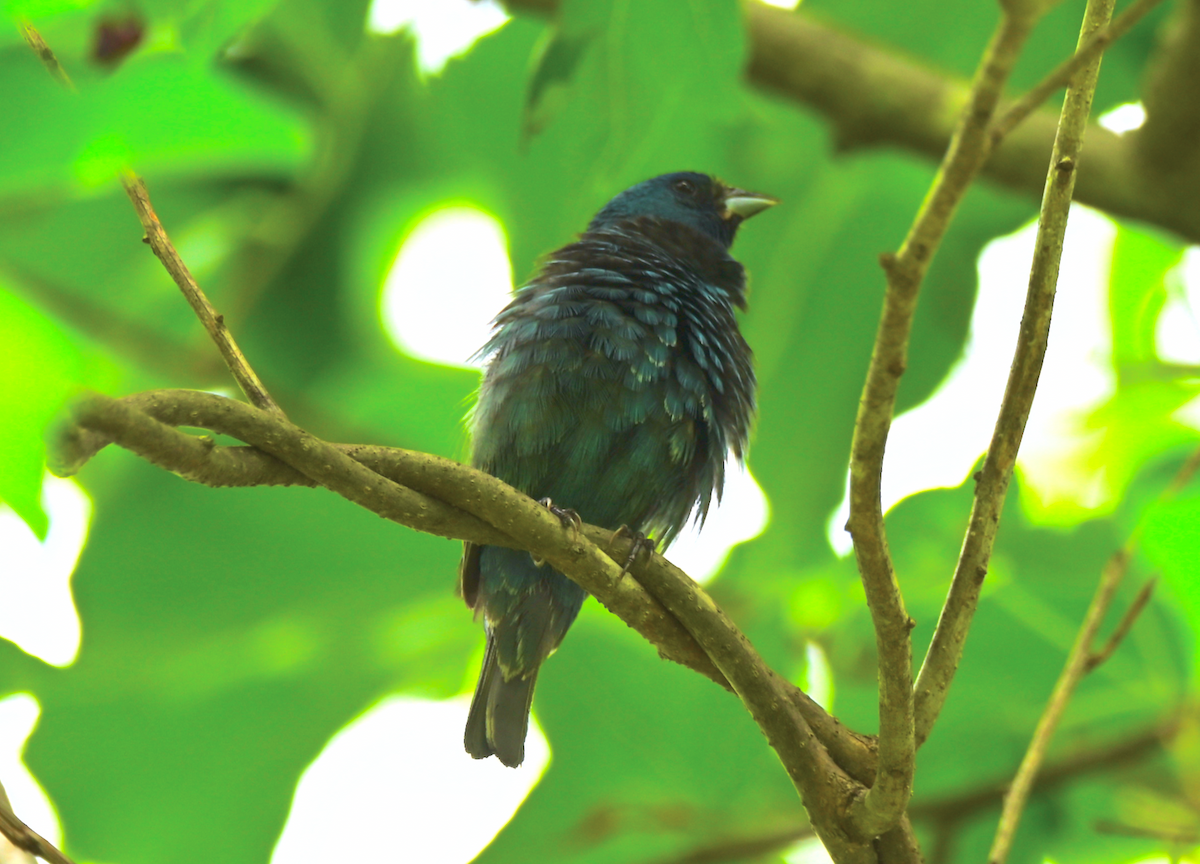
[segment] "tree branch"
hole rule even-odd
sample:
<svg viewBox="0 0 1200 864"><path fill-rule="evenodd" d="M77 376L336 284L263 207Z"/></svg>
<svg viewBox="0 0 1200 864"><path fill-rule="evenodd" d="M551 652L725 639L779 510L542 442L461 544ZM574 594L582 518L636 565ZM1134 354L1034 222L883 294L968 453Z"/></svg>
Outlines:
<svg viewBox="0 0 1200 864"><path fill-rule="evenodd" d="M803 718L809 712L829 731L839 752L853 752L860 767L871 765L870 751L766 665L745 638L698 585L660 556L632 567L635 578L625 578L617 563L627 555L627 539L607 555L598 544L610 545L612 531L587 525L579 533L565 528L545 508L490 475L439 457L391 448L328 444L295 427L285 419L217 395L190 391L156 391L116 400L93 393L74 405L71 424L60 431L55 442L55 471L72 474L110 440L187 479L212 485L321 485L392 521L442 536L529 550L575 580L659 648L659 653L735 690L764 731L819 821L822 838L840 861L868 860L838 824L856 784L842 772ZM175 429L178 424L200 427L236 437L259 449L225 447Z"/></svg>
<svg viewBox="0 0 1200 864"><path fill-rule="evenodd" d="M1073 780L1133 762L1162 751L1164 743L1175 736L1179 730L1181 716L1177 715L1114 742L1077 751L1061 758L1039 773L1035 780L1034 791L1044 793ZM1011 777L1003 777L945 798L915 799L908 810L912 818L921 824L932 825L941 835L953 831L966 820L1001 803L1011 784ZM676 858L658 864L718 864L760 858L788 847L814 834L810 825L797 825L753 836L730 838L698 846Z"/></svg>
<svg viewBox="0 0 1200 864"><path fill-rule="evenodd" d="M1074 644L1004 801L1004 805L989 858L989 864L1004 864L1016 832L1020 818L1054 733L1079 681L1106 660L1117 648L1150 598L1156 580L1149 580L1138 593L1106 644L1100 651L1093 651L1092 644L1119 586L1126 574L1140 536L1140 524L1126 542L1107 562ZM1159 502L1173 497L1191 480L1200 465L1200 448L1185 462L1171 482L1159 497ZM1088 7L1090 16L1093 3L1104 3L1110 0L1091 0ZM1092 84L1094 88L1095 74L1093 70Z"/></svg>
<svg viewBox="0 0 1200 864"><path fill-rule="evenodd" d="M879 660L880 711L879 768L876 780L855 811L859 820L873 835L894 824L903 812L911 793L915 759L911 642L912 620L907 616L888 550L881 503L881 480L884 456L900 379L906 367L908 346L920 285L961 200L987 156L987 131L1005 84L1038 15L1016 7L1006 8L981 62L968 102L935 181L898 253L882 257L887 279L884 305L855 425L850 462L850 515L847 528L851 535L874 626Z"/></svg>
<svg viewBox="0 0 1200 864"><path fill-rule="evenodd" d="M256 447L216 445L211 439L186 434L172 427L185 424L249 440L264 440L279 434L273 422L245 404L203 392L171 390L137 394L116 400L100 396L85 397L72 407L72 422L61 427L51 451L53 472L61 476L73 475L102 448L113 442L188 480L213 487L321 485L300 470ZM452 503L457 490L477 479L501 487L497 506L524 496L485 474L450 460L397 448L351 445L331 445L357 462L421 495L399 505L415 516L409 527L446 537L487 544L522 548L516 539ZM725 688L730 686L688 634L648 596L633 595L625 601L601 584L586 586L611 610L656 646L663 657L696 670ZM870 783L876 769L875 740L846 728L797 687L789 684L789 698L836 760L856 781ZM668 582L677 571L660 555L639 558L629 570L636 577ZM626 561L631 542L623 538L612 539L608 530L584 525L583 533L618 562Z"/></svg>
<svg viewBox="0 0 1200 864"><path fill-rule="evenodd" d="M1023 122L1058 90L1068 85L1075 74L1095 60L1114 42L1123 36L1150 11L1159 4L1162 0L1135 0L1108 26L1095 32L1079 45L1074 54L1060 64L1037 85L1016 101L1008 105L991 128L991 148L997 146L1006 135Z"/></svg>
<svg viewBox="0 0 1200 864"><path fill-rule="evenodd" d="M279 417L213 394L190 391L155 391L118 400L92 393L73 405L70 424L60 429L52 446L52 470L63 477L75 473L100 448L113 442L184 478L212 486L283 485L322 485L390 520L436 535L482 543L530 549L579 581L605 605L656 646L662 656L698 671L722 686L729 686L691 637L635 580L618 578L619 567L583 536L573 538L545 508L493 477L440 457L392 448L326 444ZM249 442L259 449L224 447L175 429L176 424L201 427ZM612 532L596 529L586 535L607 537ZM516 534L494 527L496 521L509 526Z"/></svg>
<svg viewBox="0 0 1200 864"><path fill-rule="evenodd" d="M792 13L752 1L746 5L751 55L747 74L751 82L821 111L834 127L839 149L871 146L895 146L936 160L942 156L952 135L952 119L968 97L968 84L952 74L934 70L817 20L804 10ZM1148 187L1146 162L1138 158L1134 136L1120 136L1094 124L1088 128L1089 163L1078 179L1076 195L1078 201L1116 215L1154 223L1195 242L1200 241L1200 198L1193 183L1175 197L1189 199L1165 204L1155 188ZM1049 111L1034 111L990 156L981 173L988 178L1032 198L1042 191L1044 176L1040 168L1052 148L1057 118ZM1178 140L1178 147L1190 146L1192 137Z"/></svg>
<svg viewBox="0 0 1200 864"><path fill-rule="evenodd" d="M1176 6L1169 25L1163 28L1162 44L1148 70L1144 101L1147 113L1145 124L1134 136L1137 164L1148 181L1146 193L1160 199L1162 206L1190 210L1194 208L1200 176L1200 154L1194 144L1200 134L1200 108L1195 97L1196 80L1200 80L1200 1L1182 0Z"/></svg>
<svg viewBox="0 0 1200 864"><path fill-rule="evenodd" d="M1157 577L1148 580L1142 587L1103 647L1097 651L1091 652L1087 658L1084 674L1088 674L1108 660L1116 650L1127 635L1135 622L1150 600L1157 582Z"/></svg>
<svg viewBox="0 0 1200 864"><path fill-rule="evenodd" d="M62 86L72 92L76 92L75 86L57 57L36 28L27 20L22 20L19 25L25 41L35 53L51 76Z"/></svg>
<svg viewBox="0 0 1200 864"><path fill-rule="evenodd" d="M982 470L976 474L977 485L969 525L949 593L916 684L916 739L918 746L926 740L941 710L960 659L986 573L1011 476L1035 394L1046 349L1062 248L1079 159L1099 66L1099 57L1079 72L1065 100L1046 183L1024 313L1014 357L1000 411ZM1088 11L1080 44L1107 24L1113 5L1107 0L1090 0L1088 10L1097 2L1107 2L1109 12L1099 21Z"/></svg>

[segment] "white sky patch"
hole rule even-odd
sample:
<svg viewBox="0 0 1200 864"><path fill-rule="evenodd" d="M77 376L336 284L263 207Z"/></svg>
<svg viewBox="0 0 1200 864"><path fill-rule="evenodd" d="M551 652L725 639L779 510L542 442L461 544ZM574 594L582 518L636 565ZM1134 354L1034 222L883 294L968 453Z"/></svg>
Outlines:
<svg viewBox="0 0 1200 864"><path fill-rule="evenodd" d="M1144 124L1146 117L1144 106L1138 101L1117 106L1099 117L1098 121L1099 125L1116 133L1121 134L1138 129Z"/></svg>
<svg viewBox="0 0 1200 864"><path fill-rule="evenodd" d="M923 490L960 486L989 443L1004 390L1020 323L1037 226L1032 224L1011 235L988 243L979 259L980 286L964 354L929 400L895 419L888 441L882 480L882 502L885 512L902 499ZM1097 212L1073 205L1067 233L1048 348L1040 382L1018 459L1024 481L1044 504L1067 498L1093 507L1104 490L1097 477L1082 476L1076 456L1083 440L1082 419L1112 393L1115 384L1110 366L1111 334L1107 317L1108 264L1115 231L1111 223ZM843 529L850 510L847 495L827 523L830 543L840 556L851 551L851 539Z"/></svg>
<svg viewBox="0 0 1200 864"><path fill-rule="evenodd" d="M336 735L301 778L286 825L272 857L272 864L326 864L333 861L377 860L418 861L428 864L461 864L474 858L505 825L544 772L549 760L549 746L536 723L531 723L523 766L511 770L493 759L475 761L463 749L462 736L469 705L469 696L443 701L404 697L386 699Z"/></svg>
<svg viewBox="0 0 1200 864"><path fill-rule="evenodd" d="M385 281L382 297L382 313L385 330L400 349L417 358L446 365L471 368L481 365L468 360L490 337L492 319L512 297L512 272L504 229L494 217L475 207L451 204L424 218L407 236Z"/></svg>
<svg viewBox="0 0 1200 864"><path fill-rule="evenodd" d="M694 523L690 523L666 551L666 558L699 583L705 583L721 569L734 546L758 536L766 527L769 517L767 501L762 489L750 473L730 459L727 463L724 493L719 504L714 501L703 529L699 531Z"/></svg>
<svg viewBox="0 0 1200 864"><path fill-rule="evenodd" d="M15 814L35 831L56 846L61 846L61 831L58 819L47 796L22 761L21 756L27 740L35 726L41 710L37 701L29 694L14 694L0 701L0 776Z"/></svg>
<svg viewBox="0 0 1200 864"><path fill-rule="evenodd" d="M74 661L80 645L81 630L70 587L70 578L86 539L91 509L90 499L73 481L47 476L43 492L43 505L49 517L49 529L45 542L40 542L20 518L8 507L0 504L0 592L6 600L0 606L0 636L13 642L26 652L56 666L66 666Z"/></svg>
<svg viewBox="0 0 1200 864"><path fill-rule="evenodd" d="M788 10L795 9L799 4L801 0L762 0L765 4Z"/></svg>
<svg viewBox="0 0 1200 864"><path fill-rule="evenodd" d="M495 0L373 0L368 17L368 31L389 35L405 27L417 38L419 67L424 74L438 74L451 58L469 50L478 39L497 29L510 19Z"/></svg>

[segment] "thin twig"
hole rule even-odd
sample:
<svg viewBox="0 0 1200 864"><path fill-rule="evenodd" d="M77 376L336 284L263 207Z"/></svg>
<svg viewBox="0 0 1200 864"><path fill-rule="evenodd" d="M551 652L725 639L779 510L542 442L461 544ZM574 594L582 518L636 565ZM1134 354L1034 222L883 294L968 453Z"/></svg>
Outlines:
<svg viewBox="0 0 1200 864"><path fill-rule="evenodd" d="M285 416L248 363L225 324L223 316L217 313L177 252L153 207L144 181L128 169L123 169L119 175L122 185L131 201L144 230L143 242L147 243L179 288L217 347L222 358L242 391L254 406L280 417ZM27 41L54 78L74 92L75 87L50 48L30 22L22 21L22 31Z"/></svg>
<svg viewBox="0 0 1200 864"><path fill-rule="evenodd" d="M1015 458L1036 388L1045 349L1076 171L1103 55L1098 54L1075 74L1066 93L1047 178L1021 334L1031 333L1024 351L1019 345L996 429L997 436L1008 432L1004 443L1011 443L1011 458ZM989 864L1002 864L1006 861L1027 800L1053 735L1079 681L1086 673L1095 635L1128 568L1131 552L1127 543L1107 564L1088 611L1006 798L988 859ZM972 529L981 502L998 517L1011 473L1011 463L999 476L989 450L972 514ZM1082 44L1109 25L1115 0L1088 0L1078 44ZM969 580L975 594L969 610L952 606L949 598L943 612L967 611L961 632L964 637L977 601L980 580ZM1005 431L1005 409L1012 404L1018 405L1015 427ZM986 533L983 563L974 566L984 568L995 533L994 523ZM965 559L972 536L969 532L962 555ZM996 495L988 500L979 489L987 489Z"/></svg>
<svg viewBox="0 0 1200 864"><path fill-rule="evenodd" d="M1150 598L1156 581L1152 578L1143 586L1103 648L1094 652L1092 646L1096 633L1110 606L1115 592L1126 574L1140 537L1140 523L1124 545L1108 560L1095 594L1059 679L1036 728L1029 747L1007 794L988 864L1003 864L1012 842L1024 807L1052 737L1078 682L1107 659L1117 648ZM1200 448L1187 459L1158 500L1163 501L1175 496L1192 479L1200 465Z"/></svg>
<svg viewBox="0 0 1200 864"><path fill-rule="evenodd" d="M1140 590L1105 644L1099 651L1092 652L1088 657L1085 665L1084 674L1089 674L1109 659L1127 635L1135 622L1149 601L1152 595L1157 582L1157 577L1153 577L1146 582Z"/></svg>
<svg viewBox="0 0 1200 864"><path fill-rule="evenodd" d="M72 860L44 838L27 826L14 812L5 790L0 785L0 832L13 846L53 864L73 864Z"/></svg>
<svg viewBox="0 0 1200 864"><path fill-rule="evenodd" d="M959 662L987 570L1006 495L1036 390L1046 349L1063 242L1082 141L1094 87L1082 85L1093 78L1100 61L1098 57L1079 74L1065 101L1046 184L1024 312L1009 378L983 468L976 476L976 491L968 528L948 595L915 687L916 742L919 747L927 738L943 706ZM1091 17L1080 42L1085 42L1091 33L1108 22L1107 16L1098 23Z"/></svg>
<svg viewBox="0 0 1200 864"><path fill-rule="evenodd" d="M1022 813L1055 731L1079 682L1087 672L1092 642L1098 629L1127 570L1130 556L1128 550L1122 549L1112 557L1106 567L1066 663L1036 728L1029 746L1005 798L1000 820L988 859L988 864L1003 864L1010 850ZM1103 4L1109 0L1097 0Z"/></svg>
<svg viewBox="0 0 1200 864"><path fill-rule="evenodd" d="M77 92L74 84L52 50L45 41L38 30L27 20L21 20L20 25L21 32L27 43L37 55L52 77L68 90Z"/></svg>
<svg viewBox="0 0 1200 864"><path fill-rule="evenodd" d="M867 833L879 833L899 820L911 795L915 752L913 714L911 631L913 623L906 612L887 547L881 504L881 479L885 448L894 412L897 389L907 362L908 344L920 286L960 201L986 158L986 130L1035 18L1005 10L979 66L969 100L934 183L898 253L883 258L888 283L883 309L856 421L850 463L850 531L876 634L879 663L880 703L879 766L876 781L856 807L855 814Z"/></svg>
<svg viewBox="0 0 1200 864"><path fill-rule="evenodd" d="M1071 79L1078 71L1101 55L1111 44L1126 34L1134 25L1159 4L1162 0L1137 0L1119 14L1109 26L1093 34L1079 46L1072 56L1062 62L1040 82L1015 102L1008 106L991 126L989 146L994 149L1004 137L1034 112L1056 91L1068 85Z"/></svg>
<svg viewBox="0 0 1200 864"><path fill-rule="evenodd" d="M240 350L225 323L222 315L218 314L198 285L172 243L153 208L144 182L131 172L126 171L121 174L122 184L136 211L145 233L144 239L176 283L217 347L223 359L242 391L254 406L283 418L283 412L271 397Z"/></svg>

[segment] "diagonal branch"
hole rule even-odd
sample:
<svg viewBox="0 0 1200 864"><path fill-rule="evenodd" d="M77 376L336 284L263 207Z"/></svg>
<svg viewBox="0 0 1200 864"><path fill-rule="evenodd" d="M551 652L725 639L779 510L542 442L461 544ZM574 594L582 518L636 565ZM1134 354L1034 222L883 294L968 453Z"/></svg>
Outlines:
<svg viewBox="0 0 1200 864"><path fill-rule="evenodd" d="M32 829L16 816L4 788L0 785L0 833L15 847L52 864L74 864L74 862L48 841Z"/></svg>
<svg viewBox="0 0 1200 864"><path fill-rule="evenodd" d="M989 864L1003 864L1011 847L1025 805L1043 764L1050 742L1079 682L1108 658L1117 648L1150 598L1156 580L1150 579L1138 593L1121 619L1107 643L1097 652L1092 647L1097 633L1127 572L1140 536L1140 524L1120 549L1111 556L1102 573L1097 588L1063 669L1034 732L1029 746L1007 793L989 859ZM1191 480L1200 464L1200 450L1196 450L1182 466L1171 483L1159 496L1160 502L1173 497ZM1093 4L1108 0L1092 0Z"/></svg>
<svg viewBox="0 0 1200 864"><path fill-rule="evenodd" d="M635 580L619 578L619 567L585 537L572 537L548 511L494 477L440 457L392 448L326 444L284 420L234 400L196 391L153 391L118 400L92 393L72 406L71 424L60 430L53 446L52 470L61 475L72 475L100 448L113 442L184 478L214 486L277 485L322 485L389 520L441 536L532 550L579 581L605 605L655 645L663 656L693 669L728 688L728 684L689 635ZM255 445L257 449L223 447L173 428L178 425L202 427Z"/></svg>
<svg viewBox="0 0 1200 864"><path fill-rule="evenodd" d="M837 749L854 751L859 765L870 765L870 751L768 667L745 637L697 584L660 556L632 568L636 578L625 578L617 561L625 560L628 540L607 555L598 544L611 545L611 532L591 525L578 532L566 529L545 508L495 478L441 457L389 448L329 444L268 413L216 395L190 391L156 391L118 400L92 393L74 405L73 424L60 431L56 443L56 470L71 474L109 442L118 443L160 466L209 485L321 485L392 521L443 536L526 549L574 579L659 648L661 654L735 690L766 734L813 814L823 841L844 862L873 860L866 838L852 839L841 825L858 785L840 769L804 718L811 713L821 729L833 732ZM186 424L234 436L259 449L219 447L210 439L191 436L173 427Z"/></svg>
<svg viewBox="0 0 1200 864"><path fill-rule="evenodd" d="M224 316L218 314L175 249L152 205L144 182L128 170L121 173L121 182L137 213L145 233L143 238L175 282L217 347L222 357L242 391L253 405L267 412L283 416L283 412L272 398L244 356L225 323Z"/></svg>
<svg viewBox="0 0 1200 864"><path fill-rule="evenodd" d="M1162 0L1135 0L1106 27L1096 31L1078 46L1074 54L1062 62L1040 82L1016 101L1008 106L992 126L990 146L994 148L1012 131L1043 105L1054 92L1068 85L1075 74L1094 61L1113 43L1124 35L1149 12L1159 4Z"/></svg>

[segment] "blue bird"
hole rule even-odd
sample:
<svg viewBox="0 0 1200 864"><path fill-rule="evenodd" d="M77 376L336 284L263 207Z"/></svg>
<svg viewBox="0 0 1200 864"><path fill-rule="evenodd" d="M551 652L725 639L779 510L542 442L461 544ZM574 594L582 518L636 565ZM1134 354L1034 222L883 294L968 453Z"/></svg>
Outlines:
<svg viewBox="0 0 1200 864"><path fill-rule="evenodd" d="M473 464L536 499L571 509L582 521L613 529L626 527L666 546L694 514L702 523L714 493L720 498L728 452L743 460L755 408L755 380L750 349L739 331L734 308L745 309L746 271L728 252L741 221L776 203L774 198L734 188L702 173L684 172L657 176L620 193L598 212L579 239L547 257L534 278L495 319L492 339L478 353L488 361L472 416ZM540 665L558 647L587 595L576 583L520 551L467 543L460 566L461 590L467 605L483 618L487 638L482 670L465 729L465 748L475 759L495 755L508 767L522 763L533 691Z"/></svg>

